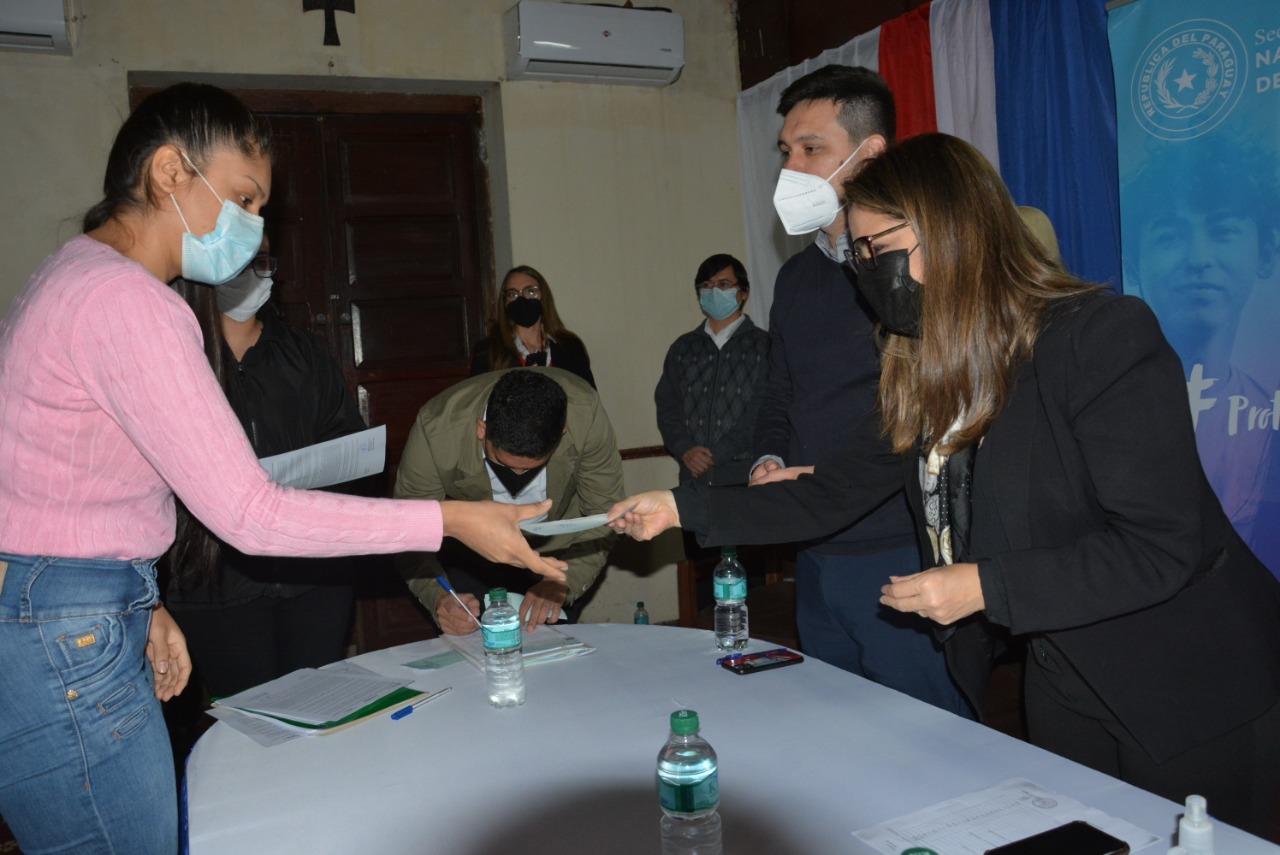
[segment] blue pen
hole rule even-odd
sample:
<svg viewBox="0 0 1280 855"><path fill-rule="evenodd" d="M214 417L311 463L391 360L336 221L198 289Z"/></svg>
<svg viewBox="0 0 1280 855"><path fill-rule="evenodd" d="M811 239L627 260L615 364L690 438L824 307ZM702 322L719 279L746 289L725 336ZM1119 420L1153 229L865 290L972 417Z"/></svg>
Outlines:
<svg viewBox="0 0 1280 855"><path fill-rule="evenodd" d="M445 591L449 593L458 603L463 609L466 614L475 622L477 626L482 628L479 619L474 616L456 593L447 579L444 575L437 575L437 580Z"/></svg>
<svg viewBox="0 0 1280 855"><path fill-rule="evenodd" d="M450 691L452 687L447 687L433 694L429 694L393 712L390 717L393 720L399 720L409 715L418 707Z"/></svg>

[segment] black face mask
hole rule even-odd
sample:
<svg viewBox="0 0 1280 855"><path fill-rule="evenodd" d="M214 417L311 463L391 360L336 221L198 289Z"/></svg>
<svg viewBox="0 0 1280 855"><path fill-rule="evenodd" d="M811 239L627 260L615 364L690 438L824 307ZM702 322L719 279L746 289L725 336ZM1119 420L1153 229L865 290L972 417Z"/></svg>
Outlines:
<svg viewBox="0 0 1280 855"><path fill-rule="evenodd" d="M532 327L542 318L542 305L541 300L528 298L522 296L505 304L505 314L511 322L521 327Z"/></svg>
<svg viewBox="0 0 1280 855"><path fill-rule="evenodd" d="M877 267L871 270L859 269L857 273L857 287L871 306L880 324L892 333L908 337L918 337L920 333L921 305L921 284L912 277L909 271L909 250L894 250L876 254Z"/></svg>
<svg viewBox="0 0 1280 855"><path fill-rule="evenodd" d="M509 467L494 461L485 454L485 460L490 469L512 498L516 497L534 480L545 467L545 463L541 466L529 470L519 475Z"/></svg>

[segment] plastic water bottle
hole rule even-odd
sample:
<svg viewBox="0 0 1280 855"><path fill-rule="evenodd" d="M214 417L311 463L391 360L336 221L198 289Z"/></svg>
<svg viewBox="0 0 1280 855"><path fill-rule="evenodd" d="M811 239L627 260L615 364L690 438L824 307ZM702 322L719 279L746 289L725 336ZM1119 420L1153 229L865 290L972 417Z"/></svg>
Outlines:
<svg viewBox="0 0 1280 855"><path fill-rule="evenodd" d="M662 855L722 855L721 819L718 813L719 793L716 751L699 735L699 716L694 710L678 710L670 716L670 736L657 757L657 784L663 816L661 823Z"/></svg>
<svg viewBox="0 0 1280 855"><path fill-rule="evenodd" d="M723 650L742 650L747 646L749 638L748 611L746 604L747 584L745 570L738 561L735 547L723 547L721 551L722 556L714 571L713 588L716 603L714 610L714 628L717 646Z"/></svg>
<svg viewBox="0 0 1280 855"><path fill-rule="evenodd" d="M648 625L650 622L649 615L644 606L644 601L638 601L636 609L633 616L633 623L639 625Z"/></svg>
<svg viewBox="0 0 1280 855"><path fill-rule="evenodd" d="M489 607L484 611L481 620L486 665L485 669L489 699L495 707L508 708L523 704L525 700L525 682L520 620L518 612L508 603L506 588L494 588L489 593Z"/></svg>

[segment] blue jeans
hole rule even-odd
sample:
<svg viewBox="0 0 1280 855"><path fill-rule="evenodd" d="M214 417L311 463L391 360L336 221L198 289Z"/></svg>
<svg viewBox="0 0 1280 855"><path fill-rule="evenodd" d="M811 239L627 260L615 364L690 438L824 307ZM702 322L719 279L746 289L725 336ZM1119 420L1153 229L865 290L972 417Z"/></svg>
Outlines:
<svg viewBox="0 0 1280 855"><path fill-rule="evenodd" d="M919 571L919 553L915 545L867 555L828 554L809 549L799 551L797 558L797 626L803 653L969 719L976 717L950 677L941 646L934 638L931 623L913 614L903 614L880 604L881 587L889 582L889 575L905 575Z"/></svg>
<svg viewBox="0 0 1280 855"><path fill-rule="evenodd" d="M152 607L159 600L153 562L0 555L6 566L0 579L0 775L0 810L26 855L77 853L81 855L173 855L178 848L176 794L172 754L150 667L144 654Z"/></svg>

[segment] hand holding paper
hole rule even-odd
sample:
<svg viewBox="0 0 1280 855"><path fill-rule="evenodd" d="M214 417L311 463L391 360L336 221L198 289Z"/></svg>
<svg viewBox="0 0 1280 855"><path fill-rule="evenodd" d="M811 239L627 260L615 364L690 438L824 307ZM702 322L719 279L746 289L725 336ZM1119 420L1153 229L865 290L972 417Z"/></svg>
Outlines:
<svg viewBox="0 0 1280 855"><path fill-rule="evenodd" d="M636 494L621 501L611 508L609 514L611 518L609 524L614 530L628 535L637 540L649 540L671 527L679 527L680 521L673 494L669 489Z"/></svg>

